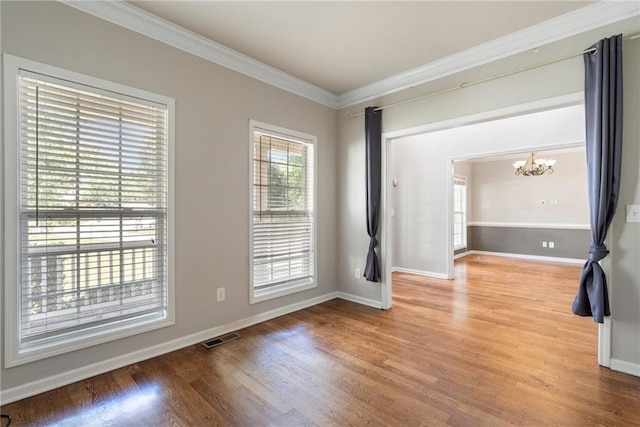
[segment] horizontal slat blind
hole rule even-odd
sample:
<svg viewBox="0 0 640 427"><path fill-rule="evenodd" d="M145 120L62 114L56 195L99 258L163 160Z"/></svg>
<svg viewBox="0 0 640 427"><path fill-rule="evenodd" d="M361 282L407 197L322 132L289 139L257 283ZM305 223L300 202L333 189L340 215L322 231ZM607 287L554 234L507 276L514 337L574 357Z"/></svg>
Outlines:
<svg viewBox="0 0 640 427"><path fill-rule="evenodd" d="M20 344L23 348L88 329L104 328L119 322L165 316L167 275L166 261L167 203L167 106L24 71L19 76L20 197Z"/></svg>
<svg viewBox="0 0 640 427"><path fill-rule="evenodd" d="M454 215L453 219L454 227L454 248L458 248L466 246L466 177L454 176L454 209L453 213Z"/></svg>
<svg viewBox="0 0 640 427"><path fill-rule="evenodd" d="M253 227L252 231L253 247L253 285L256 290L285 284L310 282L313 278L314 265L313 242L314 237L313 228L314 219L313 206L314 195L313 144L255 131L253 153Z"/></svg>

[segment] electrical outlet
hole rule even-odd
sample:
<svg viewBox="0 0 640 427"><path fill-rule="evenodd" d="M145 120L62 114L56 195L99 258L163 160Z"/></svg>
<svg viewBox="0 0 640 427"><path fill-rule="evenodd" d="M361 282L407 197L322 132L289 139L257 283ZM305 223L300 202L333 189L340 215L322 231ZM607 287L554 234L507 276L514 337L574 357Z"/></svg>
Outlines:
<svg viewBox="0 0 640 427"><path fill-rule="evenodd" d="M361 269L359 268L355 268L355 270L354 274L355 278L360 279L361 277Z"/></svg>
<svg viewBox="0 0 640 427"><path fill-rule="evenodd" d="M557 205L558 204L558 200L552 200L549 202L553 205Z"/></svg>
<svg viewBox="0 0 640 427"><path fill-rule="evenodd" d="M547 242L545 241L542 242L542 247L545 248L547 247Z"/></svg>
<svg viewBox="0 0 640 427"><path fill-rule="evenodd" d="M634 222L640 222L640 205L636 204L635 205L629 204L630 205L626 205L626 221L627 223Z"/></svg>
<svg viewBox="0 0 640 427"><path fill-rule="evenodd" d="M217 288L217 302L220 302L225 301L225 288L223 287L219 288Z"/></svg>
<svg viewBox="0 0 640 427"><path fill-rule="evenodd" d="M555 247L555 243L551 241L548 243L548 247L553 249Z"/></svg>

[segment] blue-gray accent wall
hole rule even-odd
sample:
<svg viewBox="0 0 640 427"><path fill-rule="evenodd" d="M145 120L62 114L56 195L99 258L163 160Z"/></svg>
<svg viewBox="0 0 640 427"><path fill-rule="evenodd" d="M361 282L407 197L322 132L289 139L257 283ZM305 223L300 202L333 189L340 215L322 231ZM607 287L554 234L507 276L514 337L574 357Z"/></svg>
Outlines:
<svg viewBox="0 0 640 427"><path fill-rule="evenodd" d="M532 228L513 227L477 226L469 226L467 236L467 246L469 250L528 255L581 259L587 259L590 242L590 231L585 229ZM554 248L542 247L543 242L554 242Z"/></svg>

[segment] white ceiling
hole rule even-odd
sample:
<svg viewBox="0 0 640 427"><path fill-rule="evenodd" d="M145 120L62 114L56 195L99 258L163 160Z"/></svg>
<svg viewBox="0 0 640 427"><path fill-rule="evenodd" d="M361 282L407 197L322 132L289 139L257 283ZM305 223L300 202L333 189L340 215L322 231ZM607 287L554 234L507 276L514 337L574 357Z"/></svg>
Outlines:
<svg viewBox="0 0 640 427"><path fill-rule="evenodd" d="M640 0L562 1L547 0L529 1L371 1L226 1L107 0L103 1L57 0L67 5L261 81L335 109L341 109L449 76L525 52L536 53L537 49L593 30L596 37L622 33L626 36L640 32Z"/></svg>
<svg viewBox="0 0 640 427"><path fill-rule="evenodd" d="M444 58L589 5L594 2L575 1L429 1L395 2L367 1L343 2L313 1L306 2L238 1L129 1L135 6L180 26L312 84L334 94L342 94L406 71Z"/></svg>

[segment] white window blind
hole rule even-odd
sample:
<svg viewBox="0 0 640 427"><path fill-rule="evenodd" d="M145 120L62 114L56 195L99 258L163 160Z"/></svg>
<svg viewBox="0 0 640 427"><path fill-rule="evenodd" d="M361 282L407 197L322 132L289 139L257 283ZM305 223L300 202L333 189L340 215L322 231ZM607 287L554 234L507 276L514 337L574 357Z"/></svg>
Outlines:
<svg viewBox="0 0 640 427"><path fill-rule="evenodd" d="M454 248L457 249L466 247L466 202L466 177L456 176L454 179Z"/></svg>
<svg viewBox="0 0 640 427"><path fill-rule="evenodd" d="M253 134L253 147L252 224L252 284L254 292L313 283L314 274L314 144L310 141L276 133L263 129L254 129Z"/></svg>
<svg viewBox="0 0 640 427"><path fill-rule="evenodd" d="M129 324L138 324L167 318L167 126L168 110L166 105L22 70L19 74L19 257L19 348L26 349L89 333L96 333Z"/></svg>

